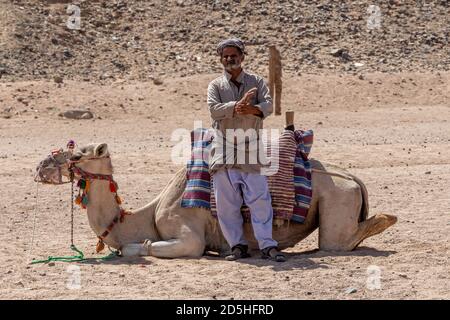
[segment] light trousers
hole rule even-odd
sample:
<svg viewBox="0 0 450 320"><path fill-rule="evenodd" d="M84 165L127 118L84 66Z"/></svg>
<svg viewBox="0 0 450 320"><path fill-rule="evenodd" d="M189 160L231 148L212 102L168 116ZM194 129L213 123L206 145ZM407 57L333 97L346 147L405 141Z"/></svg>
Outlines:
<svg viewBox="0 0 450 320"><path fill-rule="evenodd" d="M272 246L277 246L277 242L272 237L272 230L273 212L269 190L266 176L254 173L247 173L237 169L228 169L224 168L216 172L213 176L214 193L216 201L217 214L220 226L224 236L230 247L240 244L247 245L248 243L244 237L243 228L243 218L240 210L243 202L249 207L251 215L251 219L254 235L258 243L260 250Z"/></svg>

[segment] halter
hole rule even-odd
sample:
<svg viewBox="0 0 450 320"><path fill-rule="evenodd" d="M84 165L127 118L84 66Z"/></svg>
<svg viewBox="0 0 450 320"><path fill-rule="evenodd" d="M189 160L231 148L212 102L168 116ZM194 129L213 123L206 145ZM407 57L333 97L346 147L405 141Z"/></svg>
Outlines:
<svg viewBox="0 0 450 320"><path fill-rule="evenodd" d="M80 177L77 183L79 190L78 195L75 199L75 204L81 205L81 208L86 209L88 202L88 198L87 194L90 188L91 180L102 180L109 181L109 188L111 192L115 194L115 199L120 208L119 215L115 217L102 234L98 236L98 242L96 246L96 252L99 253L104 249L104 239L110 234L114 227L118 222L122 223L126 215L132 214L121 207L122 201L117 193L118 185L114 180L112 175L102 174L96 174L88 172L76 166L75 164L89 160L98 160L110 157L103 157L101 158L90 158L77 161L69 161L69 167L70 179L73 185L75 174L79 175Z"/></svg>

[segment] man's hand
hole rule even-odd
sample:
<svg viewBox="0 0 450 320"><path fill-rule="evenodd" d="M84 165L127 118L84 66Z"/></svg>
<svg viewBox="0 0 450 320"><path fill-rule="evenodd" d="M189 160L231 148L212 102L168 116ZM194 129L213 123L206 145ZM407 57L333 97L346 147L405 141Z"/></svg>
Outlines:
<svg viewBox="0 0 450 320"><path fill-rule="evenodd" d="M257 88L252 88L247 92L241 100L236 103L235 108L234 110L235 114L242 115L254 115L261 116L262 114L261 110L258 108L250 104L251 97L252 99L257 92Z"/></svg>
<svg viewBox="0 0 450 320"><path fill-rule="evenodd" d="M252 97L254 97L257 91L257 88L255 87L251 89L244 95L244 97L239 101L242 102L249 103Z"/></svg>
<svg viewBox="0 0 450 320"><path fill-rule="evenodd" d="M241 115L252 115L261 116L262 114L261 110L259 108L247 103L248 104L236 104L235 110L236 114Z"/></svg>

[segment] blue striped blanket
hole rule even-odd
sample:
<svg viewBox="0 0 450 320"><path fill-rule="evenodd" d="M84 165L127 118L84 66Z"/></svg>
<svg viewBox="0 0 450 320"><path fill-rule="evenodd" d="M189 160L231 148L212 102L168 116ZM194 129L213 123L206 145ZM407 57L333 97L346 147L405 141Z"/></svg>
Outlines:
<svg viewBox="0 0 450 320"><path fill-rule="evenodd" d="M268 184L271 195L274 217L303 223L308 213L312 196L311 171L311 165L308 158L313 142L313 130L304 131L300 130L293 131L285 129L280 136L278 146L279 150L278 165L278 171L274 174L268 176ZM210 146L213 136L213 130L201 128L191 132L191 158L187 164L187 182L181 203L181 207L202 207L211 210L212 214L216 216L216 210L212 180L213 178L210 174L208 165ZM246 221L250 220L250 212L244 204L241 211ZM272 160L270 144L266 142L268 158Z"/></svg>

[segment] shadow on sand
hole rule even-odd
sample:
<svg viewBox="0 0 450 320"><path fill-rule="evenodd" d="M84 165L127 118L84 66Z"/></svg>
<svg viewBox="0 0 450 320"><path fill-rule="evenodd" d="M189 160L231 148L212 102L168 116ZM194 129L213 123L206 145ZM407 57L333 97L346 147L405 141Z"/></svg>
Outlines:
<svg viewBox="0 0 450 320"><path fill-rule="evenodd" d="M287 258L287 262L281 263L261 258L261 254L257 251L251 251L251 257L235 261L235 263L240 263L252 265L259 267L271 266L274 271L301 270L308 270L320 268L325 269L329 268L330 263L321 261L315 261L315 258L340 257L345 257L349 256L356 257L364 257L368 256L375 257L387 257L398 252L394 251L380 251L376 249L368 247L359 247L354 250L349 252L331 251L322 251L318 249L310 250L302 252L284 252ZM223 257L209 255L205 258L213 260L223 260Z"/></svg>
<svg viewBox="0 0 450 320"><path fill-rule="evenodd" d="M274 271L299 270L307 270L320 268L325 269L329 268L329 263L321 261L315 261L316 258L339 257L345 257L349 256L356 257L387 257L398 252L394 251L380 251L376 249L368 247L359 247L354 250L349 252L329 251L322 251L318 249L311 250L300 252L284 252L287 258L287 262L281 263L266 259L262 259L259 251L252 251L250 258L241 259L234 262L226 262L227 263L240 263L252 265L258 267L264 267L271 266ZM117 256L109 259L103 260L99 258L88 258L77 263L92 265L142 265L147 266L153 263L146 257L125 257ZM213 262L217 261L224 262L224 258L215 253L209 253L204 255L201 259L205 259ZM197 260L197 258L183 258L186 260Z"/></svg>

